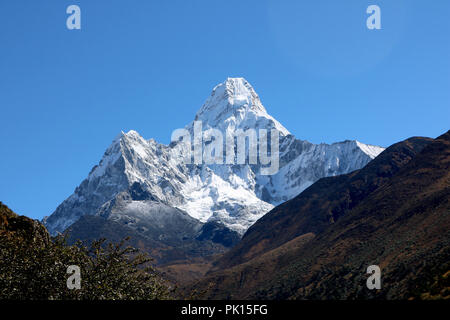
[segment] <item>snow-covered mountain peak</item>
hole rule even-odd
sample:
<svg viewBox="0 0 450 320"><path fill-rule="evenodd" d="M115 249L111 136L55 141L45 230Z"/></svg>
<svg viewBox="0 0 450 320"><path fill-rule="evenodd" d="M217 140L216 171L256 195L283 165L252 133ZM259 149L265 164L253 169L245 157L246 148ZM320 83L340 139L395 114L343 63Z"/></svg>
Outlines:
<svg viewBox="0 0 450 320"><path fill-rule="evenodd" d="M92 169L88 177L89 181L101 177L107 173L108 168L115 165L119 161L123 162L126 169L124 173L128 176L128 184L132 183L135 179L134 168L136 161L148 158L154 151L156 147L156 142L153 140L145 140L136 130L131 130L127 132L121 131L112 142L105 152L99 164ZM133 174L129 175L131 171Z"/></svg>
<svg viewBox="0 0 450 320"><path fill-rule="evenodd" d="M121 136L121 139L122 143L135 144L144 144L144 145L148 143L148 141L143 138L137 131L131 130Z"/></svg>
<svg viewBox="0 0 450 320"><path fill-rule="evenodd" d="M197 114L199 117L208 113L208 118L211 118L211 112L218 111L216 112L227 111L223 109L247 109L267 113L259 100L259 98L252 86L243 78L227 78L227 80L214 87L210 96Z"/></svg>
<svg viewBox="0 0 450 320"><path fill-rule="evenodd" d="M269 129L276 128L284 136L290 134L288 130L281 125L278 121L268 114L259 97L250 83L243 78L227 78L227 80L215 87L210 96L195 116L195 121L201 121L204 128L214 128L224 131L233 131L239 128L245 130L249 128L258 129ZM188 127L192 127L191 123Z"/></svg>
<svg viewBox="0 0 450 320"><path fill-rule="evenodd" d="M137 131L133 130L129 130L128 132L124 132L122 129L121 132L118 134L117 135L113 141L112 144L119 143L122 141L127 141L128 139L135 140L143 139L142 137Z"/></svg>
<svg viewBox="0 0 450 320"><path fill-rule="evenodd" d="M229 78L214 88L211 95L196 115L194 121L201 121L203 130L216 129L226 134L227 139L229 135L238 136L236 130L240 129L244 130L275 129L279 131L279 170L272 175L264 175L261 169L264 165L260 163L254 164L192 164L184 162L186 153L191 151L176 143L167 145L161 144L152 139L146 140L137 131L120 132L105 152L101 160L91 171L88 176L45 222L50 232L63 231L82 216L100 214L104 205L114 200L125 191L137 198L132 201L156 201L168 206L180 209L201 222L217 221L241 234L257 220L276 205L294 197L320 178L347 173L361 168L381 152L383 148L364 144L354 140L330 144L314 144L297 139L266 111L253 87L244 78ZM194 130L196 123L192 122L185 129ZM209 140L201 142L206 146Z"/></svg>

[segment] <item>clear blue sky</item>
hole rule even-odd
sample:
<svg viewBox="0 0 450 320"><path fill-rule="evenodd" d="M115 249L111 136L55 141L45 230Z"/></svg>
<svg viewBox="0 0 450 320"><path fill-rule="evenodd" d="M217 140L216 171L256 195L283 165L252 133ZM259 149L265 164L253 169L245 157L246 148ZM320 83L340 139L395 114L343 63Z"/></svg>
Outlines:
<svg viewBox="0 0 450 320"><path fill-rule="evenodd" d="M357 139L363 142L385 146L414 135L435 137L449 129L450 111L450 1L408 0L277 1L245 0L162 1L124 0L47 1L1 0L0 5L0 199L18 213L40 219L54 210L87 175L120 130L136 130L144 136L167 144L173 129L182 127L192 119L214 86L228 77L243 76L255 87L268 111L296 136L315 143ZM82 30L66 29L66 7L72 4L80 5L82 13ZM367 30L366 25L366 9L372 3L381 7L382 30Z"/></svg>

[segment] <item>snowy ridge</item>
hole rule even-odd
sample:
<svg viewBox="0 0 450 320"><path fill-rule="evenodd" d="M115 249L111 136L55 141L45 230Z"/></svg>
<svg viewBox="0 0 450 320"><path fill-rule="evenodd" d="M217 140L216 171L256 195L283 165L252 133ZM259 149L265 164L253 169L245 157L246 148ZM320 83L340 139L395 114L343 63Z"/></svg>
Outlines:
<svg viewBox="0 0 450 320"><path fill-rule="evenodd" d="M106 151L99 164L93 168L86 179L76 188L75 192L58 207L53 214L44 221L51 233L62 232L84 214L99 214L103 205L114 199L122 192L132 189L138 185L140 190L145 190L145 197L138 201L156 201L171 207L177 208L202 222L217 221L242 234L259 218L277 205L294 197L320 178L347 173L362 167L384 150L380 147L363 144L358 141L346 141L338 143L317 145L297 139L275 119L269 115L251 85L244 78L229 78L224 82L215 87L210 96L196 114L194 121L202 121L204 129L212 128L220 130L226 135L231 135L238 129L277 129L280 137L280 170L272 176L261 175L259 165L226 165L222 164L206 165L193 165L182 163L185 145L174 143L167 145L160 144L152 139L146 140L135 131L121 132ZM193 122L185 127L192 131ZM139 202L133 202L133 206L139 206Z"/></svg>

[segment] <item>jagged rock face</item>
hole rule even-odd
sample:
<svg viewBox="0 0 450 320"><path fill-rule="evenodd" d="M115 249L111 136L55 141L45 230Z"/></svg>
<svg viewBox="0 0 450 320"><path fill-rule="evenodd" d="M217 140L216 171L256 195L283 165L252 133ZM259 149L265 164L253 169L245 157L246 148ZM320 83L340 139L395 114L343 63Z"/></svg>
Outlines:
<svg viewBox="0 0 450 320"><path fill-rule="evenodd" d="M357 141L346 141L330 145L326 144L317 145L297 139L277 121L267 113L255 91L244 78L230 78L215 87L211 95L195 116L194 121L202 121L203 132L213 129L219 130L226 137L234 134L238 130L256 129L277 130L279 137L279 171L272 175L264 175L261 171L263 165L257 164L188 164L183 161L187 150L185 145L175 142L168 145L160 144L151 139L147 141L134 131L119 134L105 153L101 161L68 199L63 202L52 215L44 220L51 233L64 230L84 215L99 214L105 204L114 199L123 191L135 189L136 197L135 201L156 201L171 207L177 208L203 223L216 221L242 234L257 220L275 206L292 198L322 177L338 175L358 169L364 166L381 152L384 148L362 144ZM192 134L194 131L194 122L184 128ZM206 147L207 142L203 141L201 146Z"/></svg>

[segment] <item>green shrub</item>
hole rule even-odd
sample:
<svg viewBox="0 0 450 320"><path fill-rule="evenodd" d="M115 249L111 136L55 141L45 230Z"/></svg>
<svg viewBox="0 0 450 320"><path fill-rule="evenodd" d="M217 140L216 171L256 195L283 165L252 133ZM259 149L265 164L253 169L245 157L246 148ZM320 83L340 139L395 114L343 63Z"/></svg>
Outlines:
<svg viewBox="0 0 450 320"><path fill-rule="evenodd" d="M12 235L10 233L0 232L0 299L29 300L49 300L76 299L103 300L128 299L132 300L141 299L165 299L169 297L168 288L164 282L150 266L150 258L133 248L124 246L125 241L115 245L110 243L106 244L104 239L94 242L88 246L78 243L72 246L67 246L61 237L51 240L44 244L37 241L31 241L26 237L17 232ZM67 267L74 264L81 268L81 289L67 289L67 280L71 274L67 274Z"/></svg>

